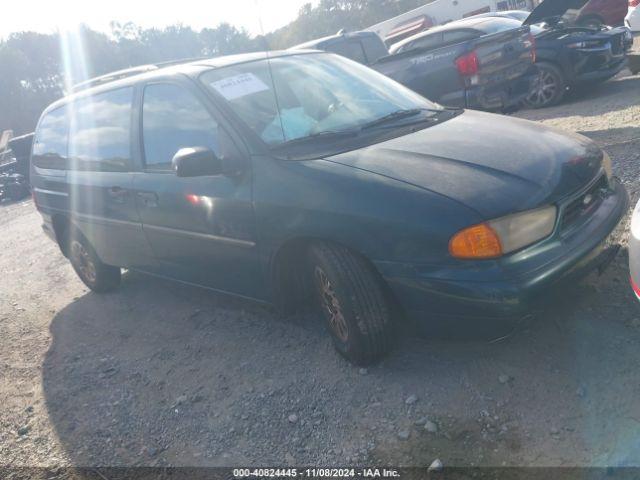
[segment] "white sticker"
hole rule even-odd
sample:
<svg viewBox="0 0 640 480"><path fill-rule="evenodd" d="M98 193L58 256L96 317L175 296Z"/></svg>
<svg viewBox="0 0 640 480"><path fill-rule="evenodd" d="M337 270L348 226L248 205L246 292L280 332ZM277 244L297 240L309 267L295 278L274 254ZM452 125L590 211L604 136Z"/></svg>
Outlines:
<svg viewBox="0 0 640 480"><path fill-rule="evenodd" d="M269 87L259 78L252 73L245 73L225 78L211 83L210 85L227 100L233 100L248 95L262 91L269 90Z"/></svg>

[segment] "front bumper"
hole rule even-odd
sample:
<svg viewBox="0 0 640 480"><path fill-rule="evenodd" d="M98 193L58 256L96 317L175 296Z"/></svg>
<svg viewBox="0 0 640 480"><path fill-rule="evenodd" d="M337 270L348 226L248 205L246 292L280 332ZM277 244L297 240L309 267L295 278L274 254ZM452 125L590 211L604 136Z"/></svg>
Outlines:
<svg viewBox="0 0 640 480"><path fill-rule="evenodd" d="M554 233L548 240L498 261L475 262L466 268L462 265L445 270L422 265L410 265L376 261L377 266L409 318L418 323L429 323L436 318L497 319L518 319L526 315L541 301L547 298L550 290L563 283L574 281L612 260L613 256L608 243L608 238L627 211L629 203L627 192L618 180L613 180L607 195L595 211L590 214L587 220L569 234ZM478 268L485 268L486 274L478 276Z"/></svg>

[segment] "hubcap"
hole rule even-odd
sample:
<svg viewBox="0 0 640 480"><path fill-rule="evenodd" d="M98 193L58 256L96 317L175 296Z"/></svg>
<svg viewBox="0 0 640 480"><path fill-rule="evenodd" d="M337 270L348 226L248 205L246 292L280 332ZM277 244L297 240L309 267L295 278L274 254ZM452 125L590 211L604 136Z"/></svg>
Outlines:
<svg viewBox="0 0 640 480"><path fill-rule="evenodd" d="M71 245L71 255L78 270L84 279L90 283L95 283L96 279L96 267L85 247L78 241L74 240Z"/></svg>
<svg viewBox="0 0 640 480"><path fill-rule="evenodd" d="M314 273L315 278L320 297L321 302L327 316L331 330L342 342L346 342L349 335L348 327L346 322L338 299L331 283L323 269L316 265Z"/></svg>
<svg viewBox="0 0 640 480"><path fill-rule="evenodd" d="M532 91L527 98L528 103L538 106L542 106L545 105L553 99L558 89L558 86L554 77L551 73L545 70L541 70L539 73L535 88Z"/></svg>

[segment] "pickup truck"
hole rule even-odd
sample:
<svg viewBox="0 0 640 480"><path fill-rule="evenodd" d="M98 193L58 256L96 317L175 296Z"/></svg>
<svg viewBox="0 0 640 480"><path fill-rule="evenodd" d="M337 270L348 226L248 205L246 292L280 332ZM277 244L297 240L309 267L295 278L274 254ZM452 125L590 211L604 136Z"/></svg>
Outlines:
<svg viewBox="0 0 640 480"><path fill-rule="evenodd" d="M423 36L428 40L391 54L378 35L367 31L348 33L343 32L292 47L292 49L319 49L339 54L366 65L386 75L428 98L446 106L498 111L514 111L527 96L537 80L535 65L535 41L527 26L508 31L494 32L493 27L497 19L485 18L453 22L405 39L403 43L418 40Z"/></svg>

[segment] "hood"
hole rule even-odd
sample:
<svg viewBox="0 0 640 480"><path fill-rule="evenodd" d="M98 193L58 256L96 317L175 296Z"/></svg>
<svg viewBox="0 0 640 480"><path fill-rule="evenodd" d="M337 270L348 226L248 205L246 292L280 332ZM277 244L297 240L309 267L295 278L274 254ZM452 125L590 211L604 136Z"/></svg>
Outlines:
<svg viewBox="0 0 640 480"><path fill-rule="evenodd" d="M533 10L529 16L523 23L525 26L542 22L549 18L556 17L564 17L568 20L575 20L579 15L580 11L590 0L545 0Z"/></svg>
<svg viewBox="0 0 640 480"><path fill-rule="evenodd" d="M601 168L602 151L589 139L521 119L473 111L466 111L453 119L420 131L361 149L332 156L328 160L398 180L441 195L463 204L477 212L486 220L556 202L583 187L595 177Z"/></svg>

